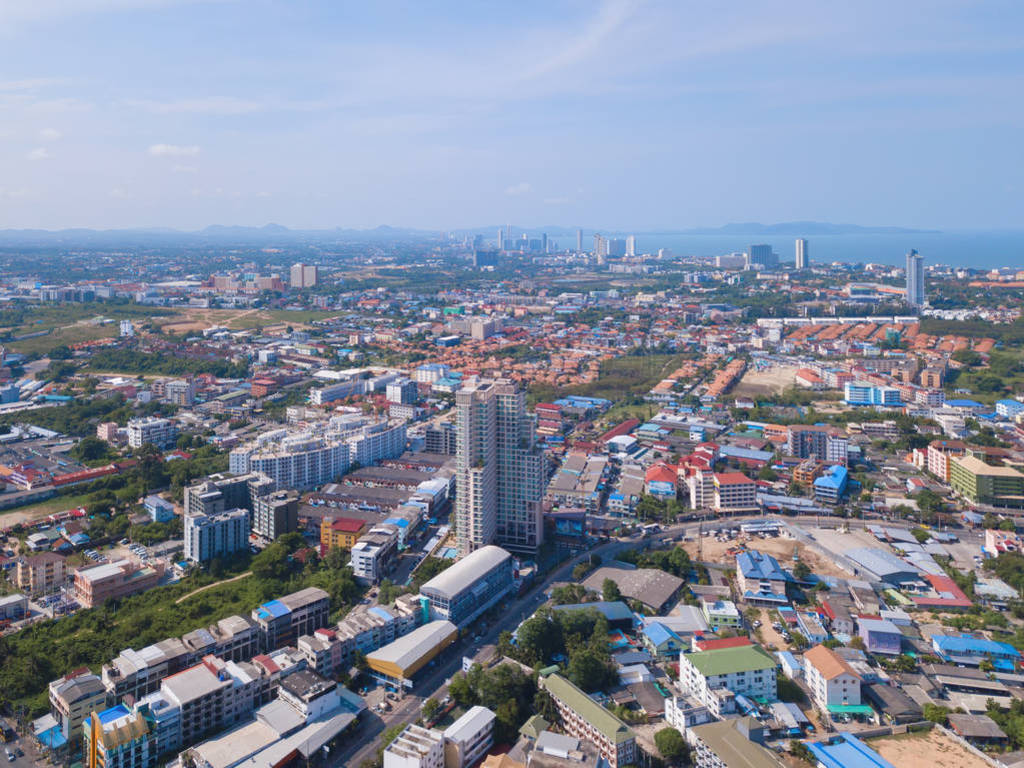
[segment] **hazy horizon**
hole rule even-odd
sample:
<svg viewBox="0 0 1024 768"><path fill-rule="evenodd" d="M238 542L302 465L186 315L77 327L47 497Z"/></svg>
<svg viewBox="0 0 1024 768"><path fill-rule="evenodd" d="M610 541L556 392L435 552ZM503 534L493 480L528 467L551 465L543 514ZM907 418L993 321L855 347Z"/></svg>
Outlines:
<svg viewBox="0 0 1024 768"><path fill-rule="evenodd" d="M778 222L806 220L928 229L990 231L1020 228L1019 201L1024 151L1019 140L1024 109L1016 97L1024 80L1024 9L1014 3L861 3L848 7L810 2L736 3L726 8L695 3L562 0L493 6L445 2L360 4L325 0L38 0L0 5L0 62L0 229L133 228L201 229L211 224L258 226L275 221L294 229L371 228L381 225L435 230L470 229L473 221L578 221L606 231L658 232L749 221Z"/></svg>

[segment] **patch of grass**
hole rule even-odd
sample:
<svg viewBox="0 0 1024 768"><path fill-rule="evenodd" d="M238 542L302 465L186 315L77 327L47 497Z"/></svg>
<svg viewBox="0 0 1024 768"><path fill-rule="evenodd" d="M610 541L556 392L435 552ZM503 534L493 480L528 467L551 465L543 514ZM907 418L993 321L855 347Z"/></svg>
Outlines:
<svg viewBox="0 0 1024 768"><path fill-rule="evenodd" d="M74 495L56 496L46 500L19 507L8 508L0 511L0 521L4 521L4 517L13 513L26 516L30 520L37 520L48 515L76 508L83 505L90 494L83 493Z"/></svg>

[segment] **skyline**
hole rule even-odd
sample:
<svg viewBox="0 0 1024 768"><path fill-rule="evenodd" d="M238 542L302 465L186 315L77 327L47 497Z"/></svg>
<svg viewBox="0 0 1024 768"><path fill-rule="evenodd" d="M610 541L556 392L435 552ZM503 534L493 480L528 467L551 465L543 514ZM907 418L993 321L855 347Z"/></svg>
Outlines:
<svg viewBox="0 0 1024 768"><path fill-rule="evenodd" d="M213 224L260 226L274 221L294 229L400 227L440 230L468 228L481 221L604 222L607 231L675 231L736 221L840 221L946 230L1003 229L1019 226L1015 202L1024 152L1016 139L1024 117L1018 101L1008 98L1024 77L1024 13L1011 3L833 7L804 3L734 6L728 11L668 3L526 3L509 19L499 9L395 3L371 8L324 2L286 3L191 0L41 0L28 6L0 8L0 33L7 55L1 68L0 228L201 228Z"/></svg>

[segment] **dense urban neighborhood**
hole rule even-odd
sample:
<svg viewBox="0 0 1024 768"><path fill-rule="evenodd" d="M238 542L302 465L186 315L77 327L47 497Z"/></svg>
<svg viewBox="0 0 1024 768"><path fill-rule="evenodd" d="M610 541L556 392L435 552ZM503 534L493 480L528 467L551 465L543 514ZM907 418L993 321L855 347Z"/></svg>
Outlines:
<svg viewBox="0 0 1024 768"><path fill-rule="evenodd" d="M509 226L494 232L419 233L391 230L310 240L271 228L58 247L43 241L0 246L0 705L7 760L19 768L45 763L92 768L339 768L624 768L628 766L1022 768L1024 762L1024 273L942 266L911 250L898 265L815 261L813 238L794 238L792 254L738 240L735 252L697 256L646 247L643 236L586 231L520 232Z"/></svg>

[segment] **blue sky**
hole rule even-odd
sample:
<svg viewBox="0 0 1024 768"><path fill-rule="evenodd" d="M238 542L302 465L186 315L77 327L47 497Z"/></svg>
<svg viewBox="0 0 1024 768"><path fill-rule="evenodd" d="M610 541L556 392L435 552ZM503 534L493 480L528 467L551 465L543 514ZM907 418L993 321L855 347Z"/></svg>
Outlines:
<svg viewBox="0 0 1024 768"><path fill-rule="evenodd" d="M196 228L212 223L320 227L411 226L441 228L511 222L642 230L716 225L732 221L809 220L944 228L1019 227L1024 177L1024 7L1018 2L767 2L613 1L351 2L340 0L0 0L0 227L153 226Z"/></svg>

